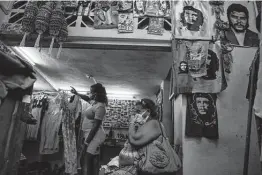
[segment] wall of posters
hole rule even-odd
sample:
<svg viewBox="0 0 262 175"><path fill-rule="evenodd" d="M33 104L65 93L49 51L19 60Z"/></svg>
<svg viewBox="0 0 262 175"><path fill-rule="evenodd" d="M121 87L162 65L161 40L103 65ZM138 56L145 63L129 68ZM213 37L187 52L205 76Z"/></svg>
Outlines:
<svg viewBox="0 0 262 175"><path fill-rule="evenodd" d="M211 40L212 38L212 33L213 27L211 23L210 6L208 1L193 1L188 0L184 1L173 1L174 7L173 9L175 14L174 19L174 33L176 38L185 39L192 39L190 40L200 39Z"/></svg>
<svg viewBox="0 0 262 175"><path fill-rule="evenodd" d="M256 3L253 1L225 1L224 7L225 11L224 15L220 18L223 20L229 23L229 27L231 27L226 32L226 36L229 41L235 46L250 47L258 47L259 43L259 37L258 32L256 28L256 20L257 12Z"/></svg>

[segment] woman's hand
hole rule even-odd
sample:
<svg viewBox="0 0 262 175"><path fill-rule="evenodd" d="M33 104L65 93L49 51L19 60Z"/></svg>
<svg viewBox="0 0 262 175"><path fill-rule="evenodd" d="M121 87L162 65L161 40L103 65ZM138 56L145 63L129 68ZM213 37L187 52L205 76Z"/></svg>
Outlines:
<svg viewBox="0 0 262 175"><path fill-rule="evenodd" d="M78 93L74 87L70 86L71 88L71 93L75 94L73 95L78 95Z"/></svg>

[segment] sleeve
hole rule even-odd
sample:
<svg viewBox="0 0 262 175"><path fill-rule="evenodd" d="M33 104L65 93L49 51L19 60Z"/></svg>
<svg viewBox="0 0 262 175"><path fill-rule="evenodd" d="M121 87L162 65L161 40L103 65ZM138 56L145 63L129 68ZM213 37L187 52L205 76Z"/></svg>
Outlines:
<svg viewBox="0 0 262 175"><path fill-rule="evenodd" d="M95 109L95 118L93 119L102 120L103 120L106 113L106 110L104 106L98 105Z"/></svg>

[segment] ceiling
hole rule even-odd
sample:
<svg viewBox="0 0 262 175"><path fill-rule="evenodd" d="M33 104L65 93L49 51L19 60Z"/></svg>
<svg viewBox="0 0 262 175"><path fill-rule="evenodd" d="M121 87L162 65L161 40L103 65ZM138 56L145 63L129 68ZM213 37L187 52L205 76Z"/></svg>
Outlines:
<svg viewBox="0 0 262 175"><path fill-rule="evenodd" d="M59 59L53 59L56 57L57 49L53 49L51 59L48 55L48 49L37 50L34 48L21 48L27 57L35 63L36 69L46 76L45 77L54 87L69 90L71 85L80 91L88 91L90 85L94 84L93 80L87 78L85 74L93 75L97 82L102 83L106 88L108 93L116 93L123 94L128 93L140 96L153 96L158 90L162 80L166 78L172 62L171 53L167 52L141 51L119 50L70 49L63 49ZM43 79L39 79L35 85L36 89L43 89L47 88Z"/></svg>

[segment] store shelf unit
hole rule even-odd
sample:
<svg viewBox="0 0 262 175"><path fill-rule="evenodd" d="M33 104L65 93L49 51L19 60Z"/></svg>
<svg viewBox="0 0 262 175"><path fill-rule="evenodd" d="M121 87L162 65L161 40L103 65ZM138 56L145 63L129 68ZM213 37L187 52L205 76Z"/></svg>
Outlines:
<svg viewBox="0 0 262 175"><path fill-rule="evenodd" d="M147 17L134 18L134 33L118 33L117 29L93 29L94 17L94 2L87 1L87 8L77 8L78 2L76 1L66 1L65 6L65 16L67 20L68 26L68 30L69 34L68 41L62 47L79 48L93 48L114 49L115 46L118 49L128 49L143 50L149 47L150 49L155 48L154 50L165 50L170 51L171 27L171 18L165 18L164 23L164 30L163 35L152 35L147 33L149 22L149 18ZM27 1L13 1L9 8L9 14L4 18L4 22L1 27L1 31L0 32L2 36L1 39L10 44L8 45L18 45L22 38L23 33L21 24L23 16ZM26 43L27 46L32 47L37 36L36 34L30 34ZM41 47L48 47L50 43L51 39L46 33L42 40Z"/></svg>

